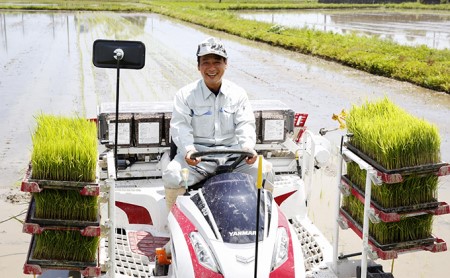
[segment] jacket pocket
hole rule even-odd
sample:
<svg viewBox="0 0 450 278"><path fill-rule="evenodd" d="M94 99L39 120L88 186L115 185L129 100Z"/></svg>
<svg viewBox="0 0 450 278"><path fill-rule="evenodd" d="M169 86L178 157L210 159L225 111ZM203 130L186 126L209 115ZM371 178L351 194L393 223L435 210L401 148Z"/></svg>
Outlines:
<svg viewBox="0 0 450 278"><path fill-rule="evenodd" d="M214 123L214 116L212 112L212 110L210 106L199 106L201 107L196 107L192 109L192 121L193 133L195 137L212 137L213 135Z"/></svg>
<svg viewBox="0 0 450 278"><path fill-rule="evenodd" d="M235 117L235 114L237 110L237 106L224 106L220 111L219 115L220 119L222 134L226 134L233 133L235 129L235 125L234 121Z"/></svg>

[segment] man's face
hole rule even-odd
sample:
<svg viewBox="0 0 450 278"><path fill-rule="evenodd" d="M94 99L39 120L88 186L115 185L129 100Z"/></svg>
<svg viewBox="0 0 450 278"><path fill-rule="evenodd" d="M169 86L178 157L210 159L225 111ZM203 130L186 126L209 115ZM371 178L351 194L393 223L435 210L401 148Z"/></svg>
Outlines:
<svg viewBox="0 0 450 278"><path fill-rule="evenodd" d="M204 56L199 57L199 61L198 68L208 88L213 91L218 91L221 85L222 81L222 77L226 69L227 65L226 59L218 55L213 54L209 54Z"/></svg>

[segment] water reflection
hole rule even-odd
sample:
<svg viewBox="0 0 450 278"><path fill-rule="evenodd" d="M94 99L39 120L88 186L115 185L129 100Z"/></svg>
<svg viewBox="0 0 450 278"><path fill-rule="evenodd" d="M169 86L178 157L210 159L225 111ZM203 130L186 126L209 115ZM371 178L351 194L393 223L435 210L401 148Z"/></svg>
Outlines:
<svg viewBox="0 0 450 278"><path fill-rule="evenodd" d="M289 11L245 12L239 14L242 18L272 23L295 28L308 28L328 32L333 32L341 34L355 34L372 36L378 38L391 40L401 44L413 46L420 45L425 45L431 48L442 49L446 48L450 49L450 13L440 12L433 12L419 13L411 11L403 12L364 10L312 10L308 11Z"/></svg>
<svg viewBox="0 0 450 278"><path fill-rule="evenodd" d="M144 29L147 20L147 16L131 15L124 15L104 16L100 18L92 13L75 13L41 12L37 13L31 12L0 12L0 44L2 49L7 53L13 51L16 46L23 45L27 42L32 42L39 38L39 40L65 41L67 42L59 44L62 46L67 45L67 53L70 53L71 44L78 34L91 32L91 29L99 28L100 29L106 28L105 33L109 38L117 38L126 39L134 37L144 33ZM119 21L117 17L121 17ZM75 31L71 31L74 27Z"/></svg>
<svg viewBox="0 0 450 278"><path fill-rule="evenodd" d="M31 41L35 40L38 36L41 39L50 39L55 40L62 35L67 42L67 49L70 54L70 40L69 15L50 13L32 13L10 12L0 13L1 31L1 44L6 53L13 51L18 48L19 45L24 45L24 43L32 38ZM72 20L73 22L73 16L71 16ZM51 33L48 32L50 29Z"/></svg>

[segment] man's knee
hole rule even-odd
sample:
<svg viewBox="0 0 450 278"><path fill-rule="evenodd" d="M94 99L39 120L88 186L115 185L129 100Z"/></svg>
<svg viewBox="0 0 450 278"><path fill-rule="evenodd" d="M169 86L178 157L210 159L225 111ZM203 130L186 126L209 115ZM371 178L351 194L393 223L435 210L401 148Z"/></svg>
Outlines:
<svg viewBox="0 0 450 278"><path fill-rule="evenodd" d="M162 180L166 188L179 188L180 186L181 180L181 176L180 174L181 168L179 164L173 161L171 161L163 172L162 176Z"/></svg>

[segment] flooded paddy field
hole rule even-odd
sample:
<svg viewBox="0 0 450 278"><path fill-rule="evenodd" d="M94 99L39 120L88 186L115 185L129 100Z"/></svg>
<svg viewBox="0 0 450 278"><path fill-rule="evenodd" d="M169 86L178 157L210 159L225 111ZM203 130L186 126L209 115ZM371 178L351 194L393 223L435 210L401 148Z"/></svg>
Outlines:
<svg viewBox="0 0 450 278"><path fill-rule="evenodd" d="M323 60L283 50L191 25L154 14L140 14L93 12L0 12L0 118L0 205L9 196L20 193L17 188L29 162L31 151L31 133L34 127L34 117L40 113L75 115L91 118L96 116L97 104L115 101L116 70L94 68L92 61L93 42L98 39L138 40L146 44L146 64L143 70L121 70L120 101L171 101L176 91L184 85L200 77L197 67L195 54L198 42L209 36L215 36L223 40L229 55L228 68L225 77L247 89L250 99L276 99L285 102L295 111L309 113L307 127L316 133L321 128L335 128L339 124L331 119L332 114L368 100L378 99L386 96L409 112L434 124L439 128L442 141L442 159L450 162L450 95L421 88L410 84L372 75ZM22 274L22 269L31 236L21 233L21 226L19 222L10 227L0 226L0 271L12 277L30 277ZM417 252L400 256L395 262L394 275L405 278L407 274L416 273L418 277L446 277L450 252L437 253ZM324 182L314 188L311 210L311 217L331 240L332 222L326 216L333 211L334 192L336 185ZM435 234L450 243L450 215L435 217L434 226ZM350 231L342 231L342 252L348 253L360 251L361 241ZM450 203L450 179L446 177L441 179L439 199ZM26 208L25 204L10 211L0 210L0 221ZM337 145L343 130L326 134ZM388 271L392 262L380 261Z"/></svg>
<svg viewBox="0 0 450 278"><path fill-rule="evenodd" d="M430 48L441 49L450 49L450 12L440 11L417 11L369 10L315 10L286 11L258 11L240 12L239 14L242 18L260 21L284 26L292 28L307 28L326 32L330 32L347 35L351 34L364 35L393 41L400 44L412 46L426 45Z"/></svg>

